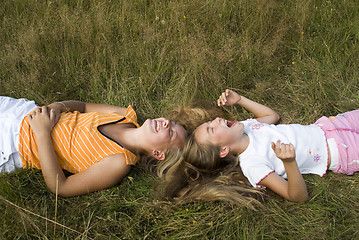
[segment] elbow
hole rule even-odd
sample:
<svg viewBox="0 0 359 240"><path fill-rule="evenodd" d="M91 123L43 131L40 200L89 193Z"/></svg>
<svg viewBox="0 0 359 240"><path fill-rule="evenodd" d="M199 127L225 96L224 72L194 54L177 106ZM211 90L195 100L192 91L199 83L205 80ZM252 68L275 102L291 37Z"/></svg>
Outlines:
<svg viewBox="0 0 359 240"><path fill-rule="evenodd" d="M73 197L78 195L76 195L71 194L61 191L56 191L50 190L53 194L59 197L64 198L68 198Z"/></svg>
<svg viewBox="0 0 359 240"><path fill-rule="evenodd" d="M303 197L299 199L296 201L294 202L301 203L306 203L304 202L308 201L309 197L308 199L308 195L307 197Z"/></svg>
<svg viewBox="0 0 359 240"><path fill-rule="evenodd" d="M278 123L280 119L280 115L278 113L274 112L273 118L274 124Z"/></svg>
<svg viewBox="0 0 359 240"><path fill-rule="evenodd" d="M300 203L304 203L309 200L309 198L308 193L304 194L303 194L299 196L289 196L288 200L292 201L293 202Z"/></svg>
<svg viewBox="0 0 359 240"><path fill-rule="evenodd" d="M49 191L55 195L62 198L67 198L76 196L78 195L74 195L71 191L66 190L66 189L63 185L59 184L57 189L56 190L56 186L50 187L48 186Z"/></svg>
<svg viewBox="0 0 359 240"><path fill-rule="evenodd" d="M53 188L48 187L50 188L48 188L50 192L57 196L64 198L69 197L59 189Z"/></svg>

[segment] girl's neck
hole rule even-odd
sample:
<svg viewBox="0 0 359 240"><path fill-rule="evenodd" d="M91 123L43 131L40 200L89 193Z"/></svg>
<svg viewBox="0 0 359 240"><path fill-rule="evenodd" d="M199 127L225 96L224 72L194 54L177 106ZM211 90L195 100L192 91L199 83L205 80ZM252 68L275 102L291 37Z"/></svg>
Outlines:
<svg viewBox="0 0 359 240"><path fill-rule="evenodd" d="M124 124L112 124L105 126L101 126L100 128L101 132L115 141L120 144L120 145L133 153L136 153L143 149L143 143L140 141L142 140L141 136L141 132L140 128L135 128L132 123L128 123Z"/></svg>
<svg viewBox="0 0 359 240"><path fill-rule="evenodd" d="M240 136L242 137L231 146L231 152L233 155L237 155L243 153L247 148L249 144L250 140L247 134L244 133Z"/></svg>

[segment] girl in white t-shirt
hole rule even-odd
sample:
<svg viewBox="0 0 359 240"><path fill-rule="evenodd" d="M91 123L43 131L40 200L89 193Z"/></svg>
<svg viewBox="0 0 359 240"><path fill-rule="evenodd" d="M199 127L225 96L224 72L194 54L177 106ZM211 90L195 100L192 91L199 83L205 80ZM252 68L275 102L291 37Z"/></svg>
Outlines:
<svg viewBox="0 0 359 240"><path fill-rule="evenodd" d="M310 125L288 124L273 125L279 121L280 117L275 111L263 105L250 100L228 89L218 98L218 106L230 106L238 104L254 114L257 118L244 121L230 121L220 118L204 123L197 128L187 142L184 151L182 161L175 166L169 171L168 184L166 191L166 198L179 201L207 200L226 200L236 203L245 204L256 201L252 195L262 195L259 186L267 187L290 201L305 202L308 198L308 192L301 174L315 174L323 176L328 169L339 173L352 174L359 170L359 110L349 112L330 118L323 117L314 124ZM236 156L235 161L232 156Z"/></svg>

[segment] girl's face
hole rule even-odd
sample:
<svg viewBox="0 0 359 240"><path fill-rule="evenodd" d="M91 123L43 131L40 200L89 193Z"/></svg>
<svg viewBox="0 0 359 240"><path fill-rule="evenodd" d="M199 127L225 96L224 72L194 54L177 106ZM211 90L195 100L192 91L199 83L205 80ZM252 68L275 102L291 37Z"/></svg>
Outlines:
<svg viewBox="0 0 359 240"><path fill-rule="evenodd" d="M210 144L221 147L227 146L232 144L239 140L243 134L244 125L242 123L235 121L230 121L220 118L216 118L215 120L205 123L199 126L194 133L194 137L199 144Z"/></svg>
<svg viewBox="0 0 359 240"><path fill-rule="evenodd" d="M155 119L147 119L141 127L143 127L146 134L145 133L146 140L149 145L151 149L155 149L161 151L165 151L168 149L173 147L182 148L184 144L187 134L186 130L180 125L175 122L169 120L164 118L159 118Z"/></svg>

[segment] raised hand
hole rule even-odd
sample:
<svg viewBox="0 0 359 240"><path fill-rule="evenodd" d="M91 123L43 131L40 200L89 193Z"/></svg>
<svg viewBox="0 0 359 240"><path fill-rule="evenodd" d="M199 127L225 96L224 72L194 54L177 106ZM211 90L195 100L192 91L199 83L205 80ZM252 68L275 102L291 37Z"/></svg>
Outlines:
<svg viewBox="0 0 359 240"><path fill-rule="evenodd" d="M295 160L295 149L292 143L288 144L280 143L280 141L279 139L276 143L272 142L272 148L274 151L277 157L283 161L291 161Z"/></svg>
<svg viewBox="0 0 359 240"><path fill-rule="evenodd" d="M241 96L235 92L231 90L227 89L226 90L226 91L221 94L217 101L218 106L231 106L237 103L241 100Z"/></svg>

